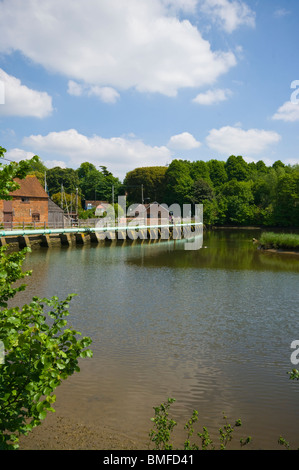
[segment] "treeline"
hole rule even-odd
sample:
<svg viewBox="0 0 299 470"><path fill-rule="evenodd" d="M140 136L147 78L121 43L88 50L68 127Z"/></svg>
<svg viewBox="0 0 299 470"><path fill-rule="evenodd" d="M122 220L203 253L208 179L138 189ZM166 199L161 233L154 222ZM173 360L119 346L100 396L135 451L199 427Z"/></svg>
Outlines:
<svg viewBox="0 0 299 470"><path fill-rule="evenodd" d="M242 156L231 155L225 162L213 159L206 162L175 159L167 166L137 168L127 173L123 183L103 166L98 169L91 163L85 162L77 169L45 168L41 160L32 170L43 181L45 172L50 196L61 193L61 183L66 193L71 195L78 188L81 200L104 200L110 202L117 201L117 195L126 195L128 204L149 201L170 204L204 204L204 223L208 225L232 225L245 226L250 225L288 227L299 227L299 165L285 165L279 160L269 167L262 161L247 163Z"/></svg>

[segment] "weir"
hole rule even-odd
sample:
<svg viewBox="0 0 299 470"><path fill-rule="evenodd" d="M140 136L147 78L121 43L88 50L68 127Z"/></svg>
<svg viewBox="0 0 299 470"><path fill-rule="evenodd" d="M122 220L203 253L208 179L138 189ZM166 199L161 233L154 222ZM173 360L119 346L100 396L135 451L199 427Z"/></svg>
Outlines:
<svg viewBox="0 0 299 470"><path fill-rule="evenodd" d="M100 243L101 241L118 240L163 240L190 239L202 233L203 226L202 222L188 222L190 223L172 224L129 226L85 227L61 228L51 229L43 228L43 229L0 230L0 242L1 246L12 244L17 244L20 248L29 247L33 245L48 247L59 244L61 245L84 244L87 242L94 243Z"/></svg>

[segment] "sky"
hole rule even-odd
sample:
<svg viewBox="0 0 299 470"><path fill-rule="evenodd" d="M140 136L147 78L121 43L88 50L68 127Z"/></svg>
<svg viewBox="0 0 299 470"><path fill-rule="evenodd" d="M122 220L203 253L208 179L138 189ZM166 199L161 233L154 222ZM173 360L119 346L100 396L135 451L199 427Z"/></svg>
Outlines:
<svg viewBox="0 0 299 470"><path fill-rule="evenodd" d="M139 167L169 165L175 157L191 161L216 159L226 161L230 155L242 155L247 162L263 160L268 166L279 160L289 165L299 164L299 78L298 41L299 0L83 0L0 0L0 146L7 148L6 159L17 161L38 155L47 167L78 168L81 163L88 161L97 167L104 166L122 181L127 172Z"/></svg>

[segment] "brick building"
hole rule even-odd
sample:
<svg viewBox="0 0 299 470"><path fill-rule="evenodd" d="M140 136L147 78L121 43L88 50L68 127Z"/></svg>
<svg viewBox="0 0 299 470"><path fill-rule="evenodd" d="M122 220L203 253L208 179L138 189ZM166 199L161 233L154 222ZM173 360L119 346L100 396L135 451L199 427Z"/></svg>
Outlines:
<svg viewBox="0 0 299 470"><path fill-rule="evenodd" d="M10 200L0 200L0 223L4 225L4 227L9 227L16 224L31 224L35 222L36 224L41 225L45 223L48 224L48 202L49 198L43 187L37 178L33 175L29 175L24 179L14 179L20 186L20 188L10 194L13 198Z"/></svg>

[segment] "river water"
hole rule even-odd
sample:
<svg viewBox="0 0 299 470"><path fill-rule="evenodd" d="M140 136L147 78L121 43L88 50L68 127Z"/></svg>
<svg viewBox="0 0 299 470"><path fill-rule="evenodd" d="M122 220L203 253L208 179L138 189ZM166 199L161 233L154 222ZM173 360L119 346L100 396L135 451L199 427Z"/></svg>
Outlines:
<svg viewBox="0 0 299 470"><path fill-rule="evenodd" d="M231 424L240 417L243 424L238 432L234 446L238 449L238 438L252 435L251 449L277 449L277 439L281 435L295 447L299 447L299 383L290 380L287 372L295 367L291 362L291 342L299 338L299 256L260 252L252 242L253 237L258 238L260 232L251 230L219 230L204 233L203 246L200 250L185 250L184 241L130 242L55 248L34 250L27 257L23 268L34 270L25 293L19 294L18 301L25 303L35 295L40 297L58 295L62 300L70 293L78 294L71 302L69 323L84 335L92 336L94 357L80 361L81 371L70 378L57 389L56 412L75 417L96 426L107 426L137 440L142 448L146 448L154 408L171 396L177 400L172 407L172 415L179 423L175 432L175 441L180 446L184 439L183 426L195 408L199 413L199 431L205 425L217 442L218 427L223 426L223 411Z"/></svg>

